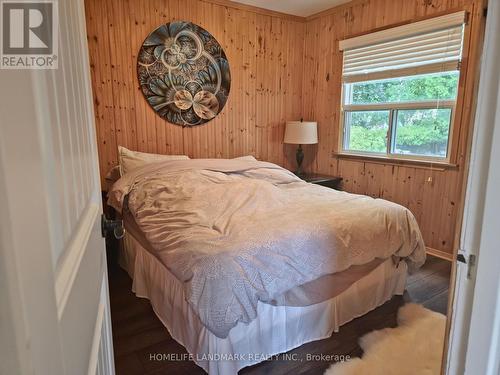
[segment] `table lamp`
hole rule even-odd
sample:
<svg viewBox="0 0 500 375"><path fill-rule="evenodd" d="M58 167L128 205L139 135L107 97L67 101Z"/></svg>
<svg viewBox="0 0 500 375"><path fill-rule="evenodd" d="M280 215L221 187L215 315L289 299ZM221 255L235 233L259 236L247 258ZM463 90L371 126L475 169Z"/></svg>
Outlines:
<svg viewBox="0 0 500 375"><path fill-rule="evenodd" d="M302 174L301 166L304 156L302 148L303 144L318 144L317 127L317 122L292 121L288 121L286 124L284 139L284 143L291 144L297 144L298 146L296 153L297 169L295 173L298 175Z"/></svg>

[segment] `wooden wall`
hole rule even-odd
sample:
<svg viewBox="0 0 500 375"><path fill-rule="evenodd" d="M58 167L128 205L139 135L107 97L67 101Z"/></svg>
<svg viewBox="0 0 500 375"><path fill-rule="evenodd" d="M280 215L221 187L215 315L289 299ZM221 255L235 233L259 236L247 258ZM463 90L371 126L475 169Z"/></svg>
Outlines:
<svg viewBox="0 0 500 375"><path fill-rule="evenodd" d="M87 28L94 98L101 177L113 166L117 164L117 144L138 151L169 154L186 154L193 158L208 157L228 158L251 154L260 159L286 165L282 142L285 120L290 119L300 119L301 109L302 66L304 58L303 41L306 26L302 19L244 6L233 6L224 1L180 0L85 0ZM204 125L193 128L184 128L169 123L158 117L148 104L140 91L136 73L137 54L143 41L150 32L160 25L175 20L187 20L202 26L214 36L224 49L229 61L232 79L229 99L223 110L215 119Z"/></svg>
<svg viewBox="0 0 500 375"><path fill-rule="evenodd" d="M186 154L192 157L232 157L249 154L288 167L294 166L294 148L282 144L285 120L302 118L318 121L320 145L306 147L305 165L307 170L344 176L344 190L392 200L411 209L420 224L427 246L434 249L436 253L450 258L456 246L460 215L467 153L477 69L479 42L484 19L482 15L483 0L356 0L308 18L294 17L219 0L85 0L101 177L117 162L117 144L139 151L172 154ZM338 147L342 57L338 49L338 40L378 29L466 8L472 14L469 20L470 36L465 39L466 47L460 89L464 98L453 133L454 168L408 165L362 159L347 159L337 155ZM223 47L229 60L232 78L229 100L221 114L207 124L190 129L170 124L158 117L148 105L138 87L135 64L140 46L147 34L159 25L174 20L188 20L200 25L212 33Z"/></svg>
<svg viewBox="0 0 500 375"><path fill-rule="evenodd" d="M303 118L318 120L320 141L314 160L310 162L310 168L315 171L343 176L345 190L356 193L385 198L408 207L416 216L428 247L437 250L438 254L450 257L456 247L455 240L460 216L465 169L471 123L471 112L476 84L477 64L480 37L483 24L483 2L472 0L358 0L309 18L306 24L304 73L303 78ZM433 166L400 165L383 161L346 158L338 155L342 60L337 41L382 28L462 9L471 12L468 27L470 38L466 36L459 93L464 95L463 103L459 101L454 127L452 152L456 167L451 169Z"/></svg>

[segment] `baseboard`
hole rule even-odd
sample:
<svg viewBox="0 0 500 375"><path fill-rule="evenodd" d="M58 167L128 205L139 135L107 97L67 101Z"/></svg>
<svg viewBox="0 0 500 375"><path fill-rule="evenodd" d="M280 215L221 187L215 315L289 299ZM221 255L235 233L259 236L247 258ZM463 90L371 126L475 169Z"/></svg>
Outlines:
<svg viewBox="0 0 500 375"><path fill-rule="evenodd" d="M441 250L435 249L430 247L426 247L427 254L443 259L450 261L454 260L453 259L453 254L448 253Z"/></svg>

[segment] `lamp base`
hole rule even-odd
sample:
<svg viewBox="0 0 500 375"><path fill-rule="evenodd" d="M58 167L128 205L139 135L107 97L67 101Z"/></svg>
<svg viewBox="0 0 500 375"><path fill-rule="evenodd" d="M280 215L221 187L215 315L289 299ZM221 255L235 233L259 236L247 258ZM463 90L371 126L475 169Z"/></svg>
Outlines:
<svg viewBox="0 0 500 375"><path fill-rule="evenodd" d="M301 175L302 173L302 171L301 166L304 158L304 154L302 148L302 147L299 143L296 153L297 169L295 173L297 175Z"/></svg>

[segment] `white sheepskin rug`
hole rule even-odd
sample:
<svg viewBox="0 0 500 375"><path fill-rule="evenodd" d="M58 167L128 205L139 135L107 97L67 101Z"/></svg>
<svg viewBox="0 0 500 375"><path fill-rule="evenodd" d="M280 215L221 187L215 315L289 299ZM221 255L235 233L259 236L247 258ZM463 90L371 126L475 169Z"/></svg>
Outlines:
<svg viewBox="0 0 500 375"><path fill-rule="evenodd" d="M333 364L325 373L325 375L440 375L443 350L446 319L444 315L431 311L418 304L409 303L399 309L398 316L398 327L379 330L367 334L360 339L360 345L364 352L362 358L353 358L349 361Z"/></svg>

